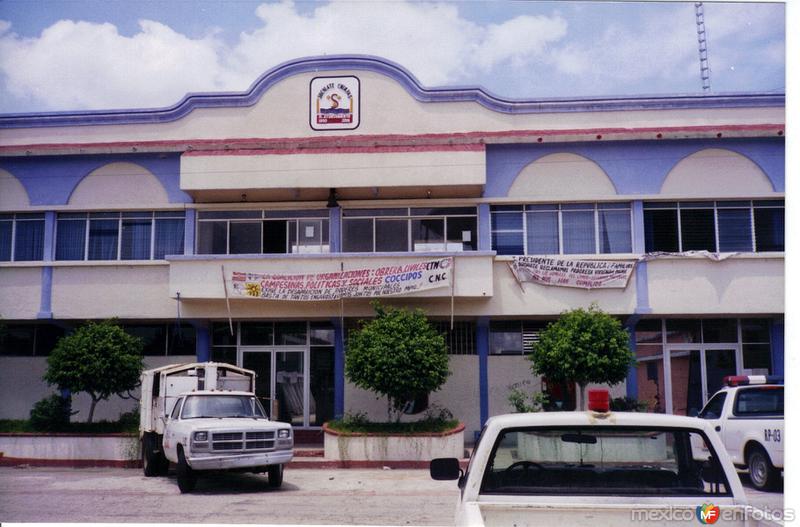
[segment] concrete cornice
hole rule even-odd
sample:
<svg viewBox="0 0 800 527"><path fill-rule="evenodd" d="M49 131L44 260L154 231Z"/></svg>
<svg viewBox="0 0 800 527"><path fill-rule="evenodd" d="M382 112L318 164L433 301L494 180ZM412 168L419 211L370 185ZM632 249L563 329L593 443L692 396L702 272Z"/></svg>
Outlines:
<svg viewBox="0 0 800 527"><path fill-rule="evenodd" d="M275 155L353 153L374 153L477 150L491 144L533 144L643 140L720 139L747 138L782 138L785 132L785 123L764 123L748 125L737 125L628 128L595 128L564 130L519 130L407 135L354 135L342 137L280 138L246 138L116 142L100 143L67 143L12 145L0 146L0 156L19 157L50 155L148 154L225 155Z"/></svg>
<svg viewBox="0 0 800 527"><path fill-rule="evenodd" d="M785 106L785 95L772 93L750 93L705 95L697 94L621 97L518 99L499 97L478 86L461 86L441 88L426 88L409 72L398 64L378 57L361 55L334 55L296 59L283 63L267 71L244 92L202 93L189 94L174 105L162 108L16 114L0 115L0 129L160 123L179 120L198 108L246 107L254 105L264 93L277 83L291 76L304 73L328 71L369 71L387 76L400 84L418 101L436 103L459 102L474 102L492 111L509 114L561 113L648 110L779 107Z"/></svg>

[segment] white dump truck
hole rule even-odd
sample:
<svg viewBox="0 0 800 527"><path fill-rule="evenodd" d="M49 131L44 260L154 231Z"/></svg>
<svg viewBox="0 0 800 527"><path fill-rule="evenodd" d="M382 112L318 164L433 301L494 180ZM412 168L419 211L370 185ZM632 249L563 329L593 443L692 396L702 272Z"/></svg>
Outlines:
<svg viewBox="0 0 800 527"><path fill-rule="evenodd" d="M607 396L605 406L590 405L590 411L513 414L493 417L487 420L464 473L455 457L436 459L431 462L431 476L438 480L457 480L461 491L456 514L456 525L482 526L571 525L615 526L626 525L673 525L677 522L741 526L776 525L783 512L758 510L748 506L741 483L720 439L708 423L696 418L658 414L609 412Z"/></svg>
<svg viewBox="0 0 800 527"><path fill-rule="evenodd" d="M255 372L224 363L205 362L163 366L143 372L141 379L140 439L144 474L149 477L166 475L170 462L175 463L178 486L182 493L193 490L199 473L218 470L239 470L259 473L268 472L268 486L279 487L282 483L284 465L293 458L293 436L290 424L271 421L255 394Z"/></svg>
<svg viewBox="0 0 800 527"><path fill-rule="evenodd" d="M724 379L725 386L711 398L698 415L702 419L708 420L720 437L734 465L748 470L752 484L760 490L770 490L779 486L784 463L784 393L783 378L775 376L731 376Z"/></svg>

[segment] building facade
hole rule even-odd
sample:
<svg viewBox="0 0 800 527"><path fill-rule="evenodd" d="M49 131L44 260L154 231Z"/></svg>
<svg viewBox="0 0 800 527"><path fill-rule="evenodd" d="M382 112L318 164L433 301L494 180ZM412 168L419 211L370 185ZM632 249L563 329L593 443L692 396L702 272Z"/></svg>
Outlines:
<svg viewBox="0 0 800 527"><path fill-rule="evenodd" d="M144 340L147 365L213 359L239 364L259 372L259 394L276 400L277 417L309 430L346 411L385 416L385 403L347 383L344 374L346 332L372 313L368 295L249 298L238 294L236 277L259 275L277 288L290 287L296 275L313 275L335 289L341 280L370 275L397 293L419 264L445 258L450 273L445 286L381 297L386 305L422 308L447 338L452 376L430 402L448 409L474 431L491 415L510 411L507 396L511 388L540 389L525 356L541 329L565 310L596 304L628 327L638 363L613 393L645 400L652 411L687 414L697 410L728 374L783 373L784 253L784 95L756 94L525 101L500 99L477 88L425 89L401 66L375 57L339 56L295 60L263 74L246 93L192 94L168 109L0 115L0 418L25 418L34 403L54 390L40 381L55 340L83 321L114 318ZM612 288L565 287L562 266L629 264L631 274ZM551 283L519 281L511 269L527 256L554 274ZM98 406L100 417L113 417L132 404L122 400ZM554 398L567 407L572 403L569 387L547 386ZM75 406L85 411L86 401L79 396Z"/></svg>

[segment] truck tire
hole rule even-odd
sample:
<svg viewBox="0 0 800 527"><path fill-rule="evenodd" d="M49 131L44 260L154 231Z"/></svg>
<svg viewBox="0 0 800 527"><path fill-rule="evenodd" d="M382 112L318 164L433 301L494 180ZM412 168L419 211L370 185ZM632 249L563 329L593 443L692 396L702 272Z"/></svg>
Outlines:
<svg viewBox="0 0 800 527"><path fill-rule="evenodd" d="M143 472L146 477L166 476L169 468L169 462L164 455L162 448L159 448L161 439L159 435L151 433L145 433L142 438L141 442L142 462Z"/></svg>
<svg viewBox="0 0 800 527"><path fill-rule="evenodd" d="M195 488L197 480L197 476L193 470L186 461L182 448L179 445L178 450L178 461L176 473L178 486L181 493L186 493L191 492Z"/></svg>
<svg viewBox="0 0 800 527"><path fill-rule="evenodd" d="M145 433L141 440L142 466L145 477L154 477L159 475L159 462L157 458L157 454L154 451L154 436L150 433Z"/></svg>
<svg viewBox="0 0 800 527"><path fill-rule="evenodd" d="M749 452L747 460L750 479L754 487L759 490L771 490L776 487L780 478L780 471L773 466L767 453L761 446L754 446Z"/></svg>
<svg viewBox="0 0 800 527"><path fill-rule="evenodd" d="M268 483L269 487L274 488L278 488L282 485L284 468L282 464L280 465L272 465L268 466L267 470L268 474Z"/></svg>

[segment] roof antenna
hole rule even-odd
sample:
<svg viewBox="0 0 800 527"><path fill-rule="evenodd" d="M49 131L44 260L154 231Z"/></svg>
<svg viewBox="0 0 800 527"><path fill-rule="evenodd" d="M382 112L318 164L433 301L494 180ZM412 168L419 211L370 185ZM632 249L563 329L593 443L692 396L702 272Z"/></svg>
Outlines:
<svg viewBox="0 0 800 527"><path fill-rule="evenodd" d="M697 35L700 66L700 73L703 93L709 93L711 89L710 70L708 58L707 35L704 18L704 9L702 1L694 3L695 9Z"/></svg>

